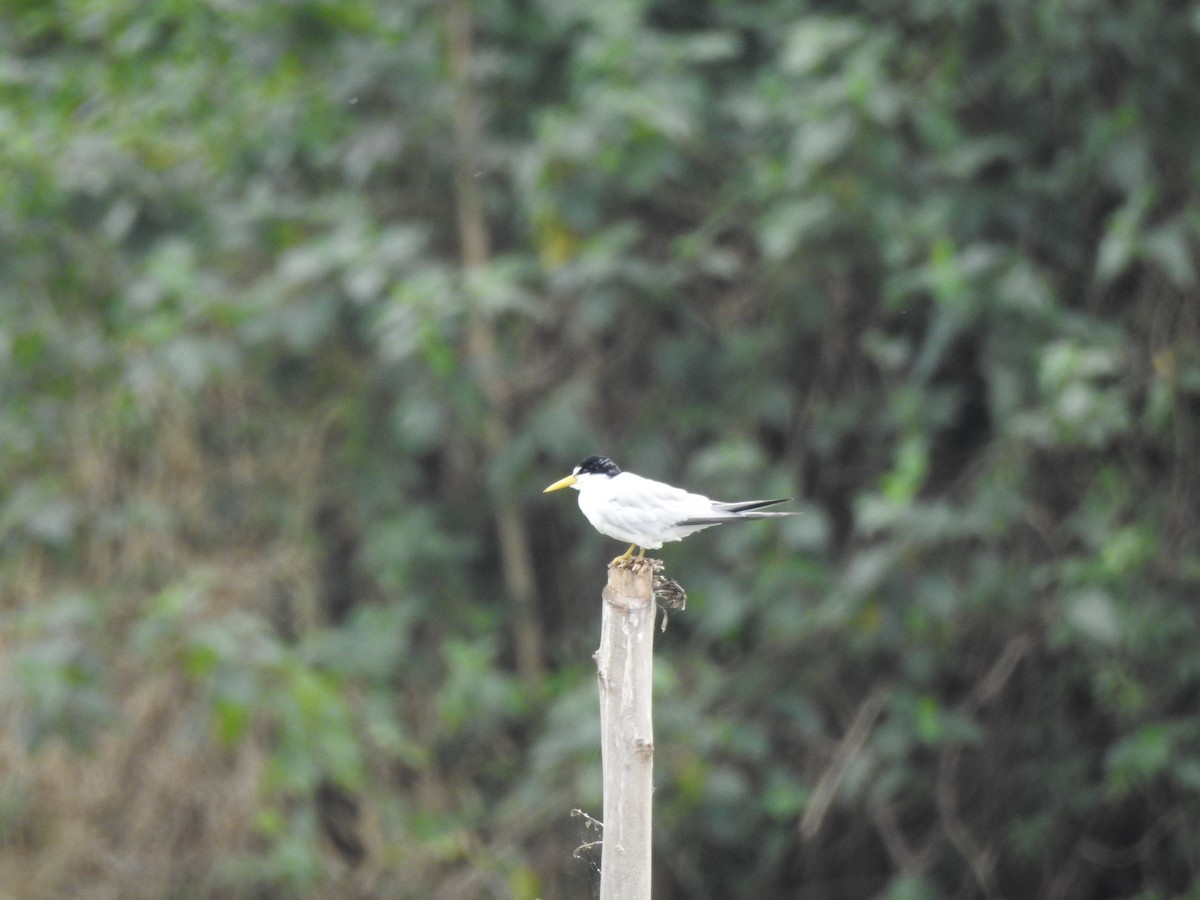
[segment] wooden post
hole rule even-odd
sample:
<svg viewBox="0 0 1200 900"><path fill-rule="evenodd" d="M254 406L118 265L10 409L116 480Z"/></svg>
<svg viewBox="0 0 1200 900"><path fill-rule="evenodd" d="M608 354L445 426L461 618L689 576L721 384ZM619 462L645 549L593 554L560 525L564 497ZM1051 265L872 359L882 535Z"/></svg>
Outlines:
<svg viewBox="0 0 1200 900"><path fill-rule="evenodd" d="M649 900L651 893L651 852L653 747L652 696L653 641L656 610L652 589L653 561L637 559L610 565L603 595L601 645L594 655L598 671L603 781L603 829L600 900Z"/></svg>

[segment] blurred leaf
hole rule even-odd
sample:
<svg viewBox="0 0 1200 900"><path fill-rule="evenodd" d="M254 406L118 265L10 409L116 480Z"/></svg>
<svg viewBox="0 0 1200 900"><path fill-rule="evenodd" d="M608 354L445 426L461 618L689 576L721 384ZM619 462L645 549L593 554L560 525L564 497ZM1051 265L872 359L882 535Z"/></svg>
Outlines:
<svg viewBox="0 0 1200 900"><path fill-rule="evenodd" d="M1106 756L1106 763L1108 786L1117 796L1126 794L1140 784L1161 774L1169 764L1174 753L1173 743L1166 729L1160 725L1149 725L1131 734L1115 745Z"/></svg>
<svg viewBox="0 0 1200 900"><path fill-rule="evenodd" d="M1115 606L1111 597L1105 592L1097 589L1080 592L1067 600L1067 622L1083 636L1103 644L1112 644L1117 642L1121 636L1121 629Z"/></svg>

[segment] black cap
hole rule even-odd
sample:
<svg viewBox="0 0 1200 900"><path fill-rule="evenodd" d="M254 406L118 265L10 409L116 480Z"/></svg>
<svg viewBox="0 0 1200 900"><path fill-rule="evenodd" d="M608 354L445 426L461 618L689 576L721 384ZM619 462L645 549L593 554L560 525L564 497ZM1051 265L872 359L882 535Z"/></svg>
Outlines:
<svg viewBox="0 0 1200 900"><path fill-rule="evenodd" d="M621 470L610 458L594 455L588 457L576 466L574 471L574 475L587 474L602 474L612 477L620 474Z"/></svg>

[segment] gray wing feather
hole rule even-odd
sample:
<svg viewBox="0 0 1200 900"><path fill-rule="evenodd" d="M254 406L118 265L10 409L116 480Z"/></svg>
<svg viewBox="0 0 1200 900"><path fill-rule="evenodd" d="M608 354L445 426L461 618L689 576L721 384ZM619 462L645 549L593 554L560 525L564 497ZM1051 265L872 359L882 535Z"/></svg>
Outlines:
<svg viewBox="0 0 1200 900"><path fill-rule="evenodd" d="M735 512L744 512L788 501L791 498L779 498L781 499L726 502L712 502L713 510Z"/></svg>
<svg viewBox="0 0 1200 900"><path fill-rule="evenodd" d="M676 523L677 526L713 525L742 521L748 521L796 515L800 512L749 512L747 513L733 513L723 516L690 518Z"/></svg>
<svg viewBox="0 0 1200 900"><path fill-rule="evenodd" d="M657 534L665 527L702 527L730 522L779 517L798 514L790 512L752 512L763 507L785 502L787 498L728 502L713 501L706 497L624 471L611 482L615 487L619 483L630 490L614 494L614 499L637 497L638 503L620 502L608 514L615 523L630 531ZM671 512L681 517L672 521Z"/></svg>

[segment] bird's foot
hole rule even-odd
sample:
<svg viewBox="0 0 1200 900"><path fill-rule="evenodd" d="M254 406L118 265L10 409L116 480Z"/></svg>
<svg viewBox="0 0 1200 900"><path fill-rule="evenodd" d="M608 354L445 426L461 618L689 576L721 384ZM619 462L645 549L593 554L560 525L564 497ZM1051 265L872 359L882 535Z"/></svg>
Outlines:
<svg viewBox="0 0 1200 900"><path fill-rule="evenodd" d="M630 565L634 561L633 551L637 545L632 543L625 553L616 557L610 562L609 567ZM639 555L644 555L644 547Z"/></svg>
<svg viewBox="0 0 1200 900"><path fill-rule="evenodd" d="M648 569L654 572L662 571L663 564L661 560L651 557L645 557L643 553L635 556L628 553L614 558L609 564L609 568L626 568L636 572Z"/></svg>

